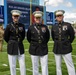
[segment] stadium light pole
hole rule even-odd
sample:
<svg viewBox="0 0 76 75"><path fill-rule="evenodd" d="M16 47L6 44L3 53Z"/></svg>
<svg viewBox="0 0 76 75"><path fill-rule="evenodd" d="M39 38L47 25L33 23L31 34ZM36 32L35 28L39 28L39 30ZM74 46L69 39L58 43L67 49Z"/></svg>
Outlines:
<svg viewBox="0 0 76 75"><path fill-rule="evenodd" d="M44 24L46 24L46 3L50 0L44 0Z"/></svg>
<svg viewBox="0 0 76 75"><path fill-rule="evenodd" d="M48 0L44 0L44 6L46 6L46 3L50 1Z"/></svg>
<svg viewBox="0 0 76 75"><path fill-rule="evenodd" d="M30 0L30 25L32 25L32 0Z"/></svg>

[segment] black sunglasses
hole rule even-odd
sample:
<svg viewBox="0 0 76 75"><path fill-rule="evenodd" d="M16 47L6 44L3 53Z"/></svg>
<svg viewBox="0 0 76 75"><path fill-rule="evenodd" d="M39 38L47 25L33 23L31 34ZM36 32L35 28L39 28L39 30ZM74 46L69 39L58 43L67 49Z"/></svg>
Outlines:
<svg viewBox="0 0 76 75"><path fill-rule="evenodd" d="M36 19L41 19L41 17L36 17Z"/></svg>
<svg viewBox="0 0 76 75"><path fill-rule="evenodd" d="M19 17L19 15L12 15L15 17Z"/></svg>
<svg viewBox="0 0 76 75"><path fill-rule="evenodd" d="M60 17L64 15L56 15L56 17Z"/></svg>

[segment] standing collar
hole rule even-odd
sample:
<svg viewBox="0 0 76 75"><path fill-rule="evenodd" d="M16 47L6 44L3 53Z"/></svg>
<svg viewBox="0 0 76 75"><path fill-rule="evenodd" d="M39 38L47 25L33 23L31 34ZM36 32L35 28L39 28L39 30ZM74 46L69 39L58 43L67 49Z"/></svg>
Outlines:
<svg viewBox="0 0 76 75"><path fill-rule="evenodd" d="M41 26L43 24L39 23L35 23L36 26Z"/></svg>
<svg viewBox="0 0 76 75"><path fill-rule="evenodd" d="M56 22L57 26L59 24L63 24L65 22L63 21L61 22Z"/></svg>
<svg viewBox="0 0 76 75"><path fill-rule="evenodd" d="M20 23L18 22L19 23L12 22L12 24L17 25Z"/></svg>

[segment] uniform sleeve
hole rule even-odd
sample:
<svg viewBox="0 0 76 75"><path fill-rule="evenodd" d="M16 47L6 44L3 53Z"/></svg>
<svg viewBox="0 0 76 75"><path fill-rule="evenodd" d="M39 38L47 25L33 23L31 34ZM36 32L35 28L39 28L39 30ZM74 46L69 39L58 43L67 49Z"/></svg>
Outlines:
<svg viewBox="0 0 76 75"><path fill-rule="evenodd" d="M72 28L71 23L68 30L70 31L68 31L69 33L69 37L70 35L69 39L71 43L72 43L75 37L75 33L73 27Z"/></svg>
<svg viewBox="0 0 76 75"><path fill-rule="evenodd" d="M54 42L54 36L53 27L52 25L51 32L51 36Z"/></svg>
<svg viewBox="0 0 76 75"><path fill-rule="evenodd" d="M48 44L48 42L50 38L50 33L48 28L47 27L46 39L47 39L46 41Z"/></svg>
<svg viewBox="0 0 76 75"><path fill-rule="evenodd" d="M31 41L31 30L29 26L27 33L27 39L30 44Z"/></svg>
<svg viewBox="0 0 76 75"><path fill-rule="evenodd" d="M8 43L10 35L10 29L8 24L4 32L4 40Z"/></svg>

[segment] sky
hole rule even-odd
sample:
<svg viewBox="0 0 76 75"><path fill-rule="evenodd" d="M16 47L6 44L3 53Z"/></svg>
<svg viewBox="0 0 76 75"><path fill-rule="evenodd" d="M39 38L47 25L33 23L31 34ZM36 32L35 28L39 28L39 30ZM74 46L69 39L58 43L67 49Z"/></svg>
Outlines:
<svg viewBox="0 0 76 75"><path fill-rule="evenodd" d="M50 12L53 12L60 9L60 10L64 10L65 12L64 17L64 21L70 22L71 23L76 22L76 0L48 0L50 1L46 2L46 10ZM48 1L46 0L40 0L40 5L44 5L44 1Z"/></svg>
<svg viewBox="0 0 76 75"><path fill-rule="evenodd" d="M65 12L64 17L64 21L70 22L71 23L76 22L76 0L49 0L47 1L49 2L46 2L46 11L53 12L60 9L60 10L64 10ZM40 5L44 5L44 1L46 1L48 0L42 0L40 0ZM4 0L0 0L0 5L4 5Z"/></svg>
<svg viewBox="0 0 76 75"><path fill-rule="evenodd" d="M4 5L4 0L0 0L0 5Z"/></svg>

